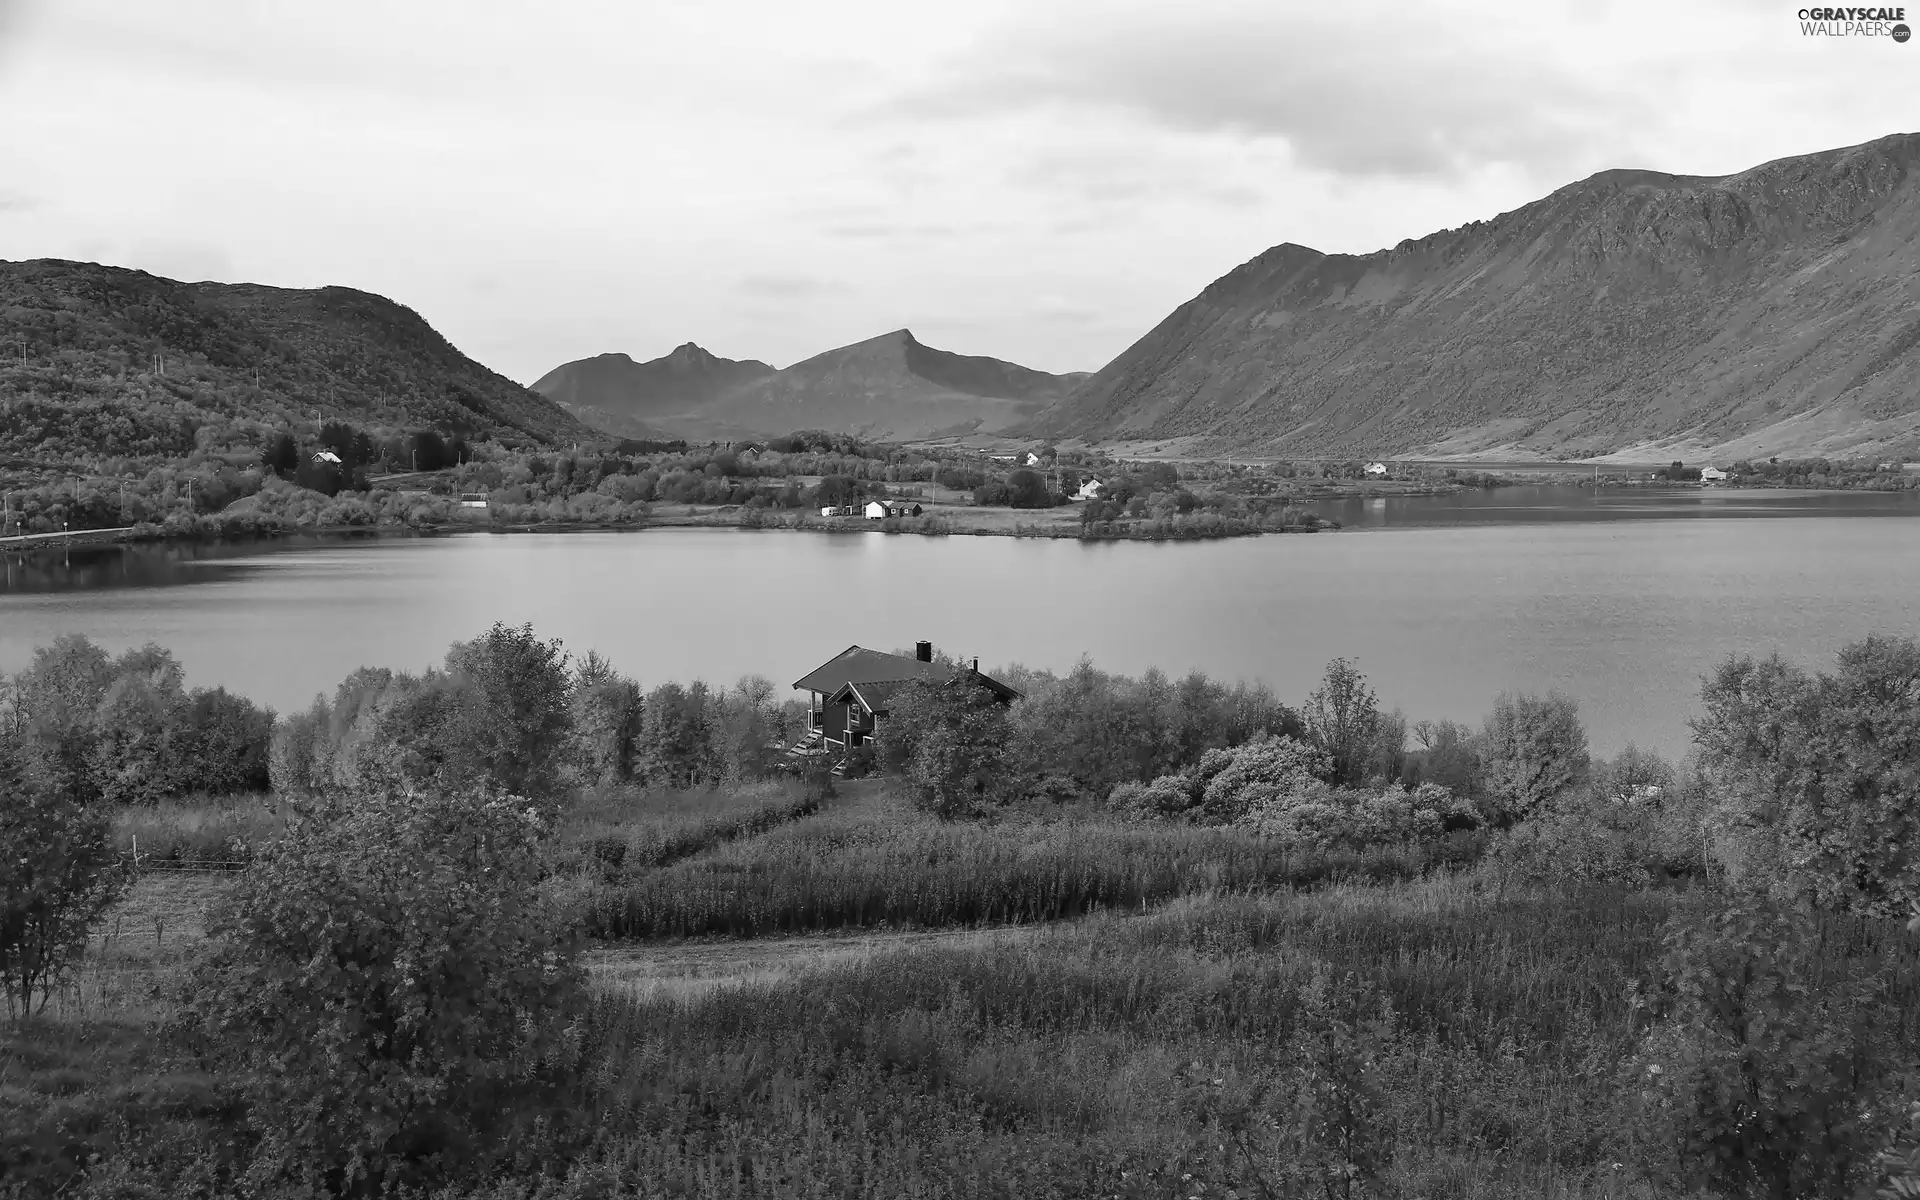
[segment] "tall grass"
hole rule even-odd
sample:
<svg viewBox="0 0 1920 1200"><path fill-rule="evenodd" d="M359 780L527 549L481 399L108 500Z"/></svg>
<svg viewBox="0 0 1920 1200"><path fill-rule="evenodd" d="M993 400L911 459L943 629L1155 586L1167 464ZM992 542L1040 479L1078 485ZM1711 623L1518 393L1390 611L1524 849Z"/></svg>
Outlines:
<svg viewBox="0 0 1920 1200"><path fill-rule="evenodd" d="M561 830L562 844L612 870L653 868L710 850L734 839L749 837L816 812L820 801L796 780L768 780L728 788L670 789L609 788L587 794L569 812Z"/></svg>
<svg viewBox="0 0 1920 1200"><path fill-rule="evenodd" d="M1632 1086L1620 1073L1643 1030L1627 985L1650 984L1663 922L1679 893L1549 889L1503 895L1452 874L1382 888L1338 885L1311 893L1181 900L1140 919L1106 915L1009 939L931 944L684 997L602 996L597 1015L601 1075L578 1115L604 1132L598 1170L697 1195L1224 1195L1233 1179L1191 1118L1190 1097L1211 1083L1244 1079L1290 1046L1304 983L1318 967L1370 981L1392 1002L1396 1029L1380 1063L1384 1101L1376 1119L1392 1150L1378 1194L1443 1196L1651 1196L1636 1170L1648 1150L1636 1142ZM1891 926L1839 923L1828 927L1826 970L1835 977L1885 972L1908 1003L1920 985L1920 953ZM1914 1018L1889 1011L1880 1035L1890 1056L1920 1053Z"/></svg>
<svg viewBox="0 0 1920 1200"><path fill-rule="evenodd" d="M270 797L251 795L223 797L200 797L119 808L113 817L112 835L116 850L129 855L136 846L143 861L159 864L178 863L247 862L258 847L284 832L284 818L274 810Z"/></svg>
<svg viewBox="0 0 1920 1200"><path fill-rule="evenodd" d="M1077 822L1028 829L943 824L903 814L893 821L824 814L668 867L605 880L575 882L569 896L591 936L621 938L715 935L752 936L880 925L957 926L1048 921L1111 908L1134 910L1175 896L1303 886L1341 877L1412 878L1440 864L1472 857L1471 844L1388 848L1362 853L1304 854L1272 840L1232 830L1139 827Z"/></svg>

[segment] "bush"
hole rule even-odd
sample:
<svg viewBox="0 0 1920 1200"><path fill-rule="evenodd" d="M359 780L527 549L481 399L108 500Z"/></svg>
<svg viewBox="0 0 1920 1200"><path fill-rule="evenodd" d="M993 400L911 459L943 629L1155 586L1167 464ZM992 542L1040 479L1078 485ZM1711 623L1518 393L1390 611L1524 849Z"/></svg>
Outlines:
<svg viewBox="0 0 1920 1200"><path fill-rule="evenodd" d="M1319 778L1332 770L1332 759L1329 753L1287 737L1260 737L1228 752L1225 761L1211 755L1214 769L1202 792L1201 809L1206 821L1223 824L1245 821L1256 824L1292 805L1319 798L1326 787Z"/></svg>
<svg viewBox="0 0 1920 1200"><path fill-rule="evenodd" d="M484 1169L491 1157L521 1145L530 1104L564 1075L586 988L574 934L540 895L542 827L524 800L362 795L308 811L263 855L209 920L210 946L193 972L186 1002L211 1051L248 1072L254 1130L261 1138L257 1172L334 1191L366 1191Z"/></svg>
<svg viewBox="0 0 1920 1200"><path fill-rule="evenodd" d="M0 985L10 1017L22 1019L36 1015L85 951L89 930L123 892L126 881L109 842L109 821L102 811L38 784L31 776L12 717L0 709Z"/></svg>
<svg viewBox="0 0 1920 1200"><path fill-rule="evenodd" d="M1641 1130L1653 1153L1648 1167L1671 1184L1729 1195L1779 1197L1844 1196L1877 1139L1867 1105L1885 1061L1873 1051L1869 1018L1879 998L1875 984L1819 979L1820 934L1812 913L1756 891L1741 891L1675 913L1666 932L1666 991L1657 1004L1659 1018L1627 1072L1638 1097Z"/></svg>

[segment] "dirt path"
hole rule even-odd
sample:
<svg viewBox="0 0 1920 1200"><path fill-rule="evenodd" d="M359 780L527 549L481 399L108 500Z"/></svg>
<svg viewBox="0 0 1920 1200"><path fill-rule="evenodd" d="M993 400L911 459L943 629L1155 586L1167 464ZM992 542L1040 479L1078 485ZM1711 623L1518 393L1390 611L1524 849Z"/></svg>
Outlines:
<svg viewBox="0 0 1920 1200"><path fill-rule="evenodd" d="M831 963L856 962L899 949L932 945L974 945L1025 939L1046 926L1033 925L974 930L864 930L833 934L775 938L628 944L589 951L585 959L597 987L643 999L692 999L719 987L784 980L803 970Z"/></svg>

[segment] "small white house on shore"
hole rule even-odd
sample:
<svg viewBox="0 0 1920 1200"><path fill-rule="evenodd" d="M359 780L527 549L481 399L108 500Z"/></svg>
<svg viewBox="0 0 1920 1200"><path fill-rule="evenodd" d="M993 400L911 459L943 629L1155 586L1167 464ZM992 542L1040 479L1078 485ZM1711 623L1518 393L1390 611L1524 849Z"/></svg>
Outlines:
<svg viewBox="0 0 1920 1200"><path fill-rule="evenodd" d="M461 493L458 500L463 507L484 509L488 507L488 497L486 493L480 492Z"/></svg>
<svg viewBox="0 0 1920 1200"><path fill-rule="evenodd" d="M1365 465L1364 473L1373 477L1386 476L1389 472L1389 468L1383 462L1375 461Z"/></svg>
<svg viewBox="0 0 1920 1200"><path fill-rule="evenodd" d="M870 519L885 519L891 515L887 504L878 500L871 500L865 506L865 516Z"/></svg>
<svg viewBox="0 0 1920 1200"><path fill-rule="evenodd" d="M1082 501L1098 499L1106 489L1106 485L1100 480L1096 478L1089 478L1083 482L1072 497L1073 500Z"/></svg>
<svg viewBox="0 0 1920 1200"><path fill-rule="evenodd" d="M1702 482L1723 482L1729 478L1728 472L1716 467L1709 466L1702 469L1700 476Z"/></svg>
<svg viewBox="0 0 1920 1200"><path fill-rule="evenodd" d="M338 455L330 450L321 449L312 456L312 461L317 464L341 465L342 461Z"/></svg>

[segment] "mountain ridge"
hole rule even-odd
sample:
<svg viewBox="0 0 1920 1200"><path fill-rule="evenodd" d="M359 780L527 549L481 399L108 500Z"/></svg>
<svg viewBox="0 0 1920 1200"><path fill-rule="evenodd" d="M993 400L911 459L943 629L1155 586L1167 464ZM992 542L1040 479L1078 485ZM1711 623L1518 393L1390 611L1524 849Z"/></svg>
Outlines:
<svg viewBox="0 0 1920 1200"><path fill-rule="evenodd" d="M1920 322L1898 316L1920 304L1920 135L1899 134L1857 146L1779 159L1717 178L1620 168L1597 173L1506 213L1362 255L1332 255L1284 241L1219 277L1024 429L1032 435L1105 440L1172 440L1241 452L1619 457L1677 448L1752 453L1898 445L1920 434L1913 398L1920 383ZM1877 332L1855 324L1884 316Z"/></svg>
<svg viewBox="0 0 1920 1200"><path fill-rule="evenodd" d="M716 359L691 341L648 363L635 363L626 355L605 355L561 365L532 386L568 406L585 420L616 433L630 413L663 433L685 437L758 437L812 427L899 440L995 431L1022 423L1065 394L1087 374L1055 375L986 356L962 355L925 345L905 327L817 354L778 370L760 362ZM675 389L674 358L701 386ZM613 357L631 365L593 366Z"/></svg>
<svg viewBox="0 0 1920 1200"><path fill-rule="evenodd" d="M632 437L661 437L670 432L661 426L686 413L699 411L729 389L774 372L775 368L757 360L722 359L689 340L657 359L637 362L625 353L607 353L562 364L529 385L585 422L607 432Z"/></svg>

